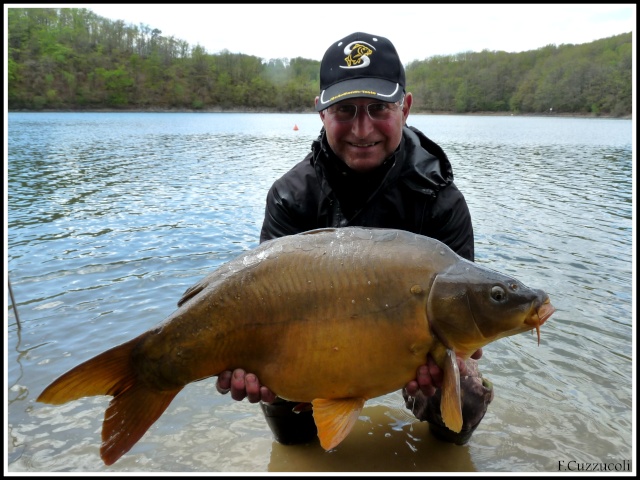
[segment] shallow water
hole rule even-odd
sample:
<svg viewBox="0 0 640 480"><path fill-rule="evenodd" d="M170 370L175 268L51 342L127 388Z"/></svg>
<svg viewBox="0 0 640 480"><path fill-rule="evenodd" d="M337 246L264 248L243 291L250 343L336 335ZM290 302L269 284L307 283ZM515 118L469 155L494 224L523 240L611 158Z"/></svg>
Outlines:
<svg viewBox="0 0 640 480"><path fill-rule="evenodd" d="M8 128L8 270L21 323L9 298L6 311L7 455L9 472L387 472L398 471L487 472L556 472L564 466L603 462L622 465L633 456L632 217L632 124L630 120L412 115L409 120L445 149L453 165L456 182L470 205L476 237L476 261L548 292L557 311L542 329L541 345L529 334L503 339L485 347L480 371L495 384L495 400L469 444L461 448L436 441L405 409L398 391L368 402L354 431L334 451L324 452L317 443L287 448L274 442L258 406L216 394L213 378L187 386L134 448L109 468L99 459L100 429L108 397L87 398L59 406L35 403L35 398L54 378L77 364L152 327L171 313L183 292L212 269L257 245L266 192L274 180L303 158L321 126L317 115L272 114L10 113Z"/></svg>

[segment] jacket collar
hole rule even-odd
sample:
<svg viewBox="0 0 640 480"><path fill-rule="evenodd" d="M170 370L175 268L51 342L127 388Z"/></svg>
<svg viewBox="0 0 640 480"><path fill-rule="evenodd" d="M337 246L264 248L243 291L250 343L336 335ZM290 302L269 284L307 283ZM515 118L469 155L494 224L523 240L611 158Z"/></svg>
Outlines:
<svg viewBox="0 0 640 480"><path fill-rule="evenodd" d="M405 126L400 144L396 151L383 163L388 169L376 191L400 180L410 189L418 192L434 195L440 190L453 182L453 174L451 164L441 147L427 137L415 127L409 127ZM328 195L332 189L329 183L332 176L331 168L345 175L357 174L349 169L333 152L328 144L324 127L318 137L312 144L312 154L310 160L321 179L321 184L324 192Z"/></svg>

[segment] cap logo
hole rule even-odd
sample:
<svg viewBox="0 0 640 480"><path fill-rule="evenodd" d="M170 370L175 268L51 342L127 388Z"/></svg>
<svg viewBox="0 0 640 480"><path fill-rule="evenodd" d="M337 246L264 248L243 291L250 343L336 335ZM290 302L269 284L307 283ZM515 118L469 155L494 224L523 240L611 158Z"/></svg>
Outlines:
<svg viewBox="0 0 640 480"><path fill-rule="evenodd" d="M320 92L315 107L316 111L320 112L336 102L353 98L370 98L387 102L396 102L400 100L405 87L406 80L404 68L393 45L388 39L363 32L355 32L338 41L331 44L324 54L320 66Z"/></svg>
<svg viewBox="0 0 640 480"><path fill-rule="evenodd" d="M340 66L340 68L349 69L369 67L371 61L369 57L376 48L365 42L357 42L352 42L346 45L344 52L347 56L345 59L347 66Z"/></svg>

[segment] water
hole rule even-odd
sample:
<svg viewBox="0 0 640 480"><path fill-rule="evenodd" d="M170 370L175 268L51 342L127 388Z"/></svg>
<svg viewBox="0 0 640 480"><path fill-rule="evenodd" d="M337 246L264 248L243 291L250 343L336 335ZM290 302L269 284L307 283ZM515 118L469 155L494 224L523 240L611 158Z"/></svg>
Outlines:
<svg viewBox="0 0 640 480"><path fill-rule="evenodd" d="M188 385L131 451L109 468L99 458L101 424L109 397L86 398L56 407L34 402L49 382L75 365L150 328L172 312L183 291L220 264L257 245L267 191L272 182L305 156L321 125L317 114L10 113L8 117L8 271L17 303L20 328L10 298L6 308L7 454L8 472L271 472L338 471L551 472L599 461L616 465L634 459L632 247L633 204L632 120L411 115L408 121L441 145L451 158L457 183L469 202L476 236L476 261L548 292L557 311L542 329L541 346L531 334L506 338L485 347L480 370L495 384L495 399L468 446L458 447L438 442L404 410L398 391L368 402L355 429L337 449L326 454L317 444L285 447L274 442L258 406L218 395L213 378Z"/></svg>

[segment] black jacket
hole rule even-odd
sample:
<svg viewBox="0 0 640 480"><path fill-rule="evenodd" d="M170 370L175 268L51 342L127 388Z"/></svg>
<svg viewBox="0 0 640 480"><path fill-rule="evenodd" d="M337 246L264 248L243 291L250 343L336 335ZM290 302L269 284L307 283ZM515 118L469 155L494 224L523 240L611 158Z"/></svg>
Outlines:
<svg viewBox="0 0 640 480"><path fill-rule="evenodd" d="M474 241L471 217L464 197L454 184L451 164L442 149L414 127L404 127L402 140L397 150L376 170L365 174L352 171L333 153L327 143L323 129L312 145L312 151L299 163L274 183L267 195L265 217L260 237L262 241L324 227L360 226L401 229L438 239L446 244L464 258L474 261Z"/></svg>

